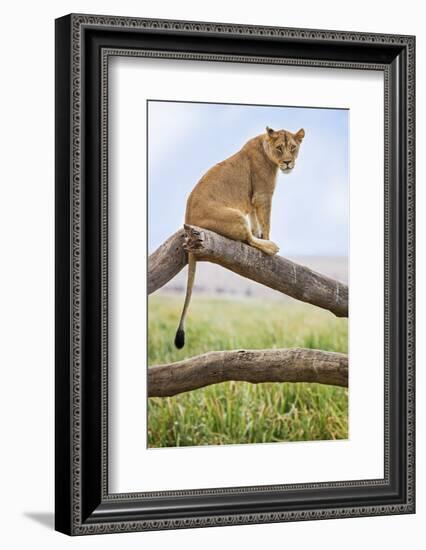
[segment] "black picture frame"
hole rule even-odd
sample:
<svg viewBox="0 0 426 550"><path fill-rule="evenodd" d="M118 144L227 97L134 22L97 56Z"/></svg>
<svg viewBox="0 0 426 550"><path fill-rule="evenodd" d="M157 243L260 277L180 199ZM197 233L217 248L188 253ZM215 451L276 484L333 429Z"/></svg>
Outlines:
<svg viewBox="0 0 426 550"><path fill-rule="evenodd" d="M125 17L72 14L56 20L56 373L55 377L56 529L70 535L77 535L180 528L415 513L414 393L414 318L415 84L415 37L411 36L132 18ZM108 107L105 91L108 55L132 55L136 50L148 57L179 58L252 63L270 63L383 71L385 86L385 195L385 388L384 479L371 480L220 489L121 494L108 494L107 445L107 405L108 401L107 356L107 175L104 150Z"/></svg>

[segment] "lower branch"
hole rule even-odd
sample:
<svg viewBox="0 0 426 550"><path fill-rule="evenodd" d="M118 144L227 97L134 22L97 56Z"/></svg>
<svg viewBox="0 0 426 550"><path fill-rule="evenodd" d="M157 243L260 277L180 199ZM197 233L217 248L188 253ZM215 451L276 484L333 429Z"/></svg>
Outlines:
<svg viewBox="0 0 426 550"><path fill-rule="evenodd" d="M178 362L148 368L148 397L162 397L171 396L184 392L227 381L245 381L253 383L276 382L304 382L325 384L344 387L348 387L348 358L345 354L308 349L296 348L292 349L243 350L212 352L186 359Z"/></svg>

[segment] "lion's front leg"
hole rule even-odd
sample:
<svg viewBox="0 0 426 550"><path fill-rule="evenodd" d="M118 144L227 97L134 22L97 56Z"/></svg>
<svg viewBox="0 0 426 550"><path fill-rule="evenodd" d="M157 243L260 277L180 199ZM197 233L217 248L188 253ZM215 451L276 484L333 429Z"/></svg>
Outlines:
<svg viewBox="0 0 426 550"><path fill-rule="evenodd" d="M260 227L260 231L263 239L270 240L270 226L271 210L272 196L264 194L260 194L255 196L253 201L255 208L257 220Z"/></svg>
<svg viewBox="0 0 426 550"><path fill-rule="evenodd" d="M255 194L252 202L254 209L254 214L250 215L250 223L252 227L254 222L256 225L259 237L255 234L253 228L253 237L249 244L258 248L270 255L274 255L279 251L279 247L269 239L270 229L270 221L272 196L265 194Z"/></svg>
<svg viewBox="0 0 426 550"><path fill-rule="evenodd" d="M250 227L253 235L257 238L263 238L262 232L257 216L255 209L249 215Z"/></svg>

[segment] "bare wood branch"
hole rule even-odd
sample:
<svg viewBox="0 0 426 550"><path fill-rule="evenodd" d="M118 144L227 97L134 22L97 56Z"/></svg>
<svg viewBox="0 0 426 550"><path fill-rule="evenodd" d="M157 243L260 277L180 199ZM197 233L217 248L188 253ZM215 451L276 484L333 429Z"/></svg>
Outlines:
<svg viewBox="0 0 426 550"><path fill-rule="evenodd" d="M294 298L328 310L338 317L348 317L348 286L342 283L280 256L269 256L244 243L227 238L208 230L186 225L184 230L178 231L163 244L149 257L148 268L148 294L152 293L173 278L187 264L187 256L185 250L194 254L199 261L209 261L220 265L242 276L274 289Z"/></svg>
<svg viewBox="0 0 426 550"><path fill-rule="evenodd" d="M183 247L186 232L182 229L175 233L154 252L149 256L148 265L148 279L147 283L149 295L160 288L173 278L176 274L180 272L187 263L187 254Z"/></svg>
<svg viewBox="0 0 426 550"><path fill-rule="evenodd" d="M346 354L299 348L292 349L242 350L212 352L186 359L179 362L151 367L148 370L148 397L162 397L171 396L184 392L227 381L245 381L253 383L276 382L310 382L344 387L348 387L348 358Z"/></svg>
<svg viewBox="0 0 426 550"><path fill-rule="evenodd" d="M338 317L348 317L348 286L342 283L280 256L269 256L247 244L229 239L211 231L185 225L186 236L184 246L187 252L191 252L200 260L216 263L236 273L297 299L317 306L330 311Z"/></svg>

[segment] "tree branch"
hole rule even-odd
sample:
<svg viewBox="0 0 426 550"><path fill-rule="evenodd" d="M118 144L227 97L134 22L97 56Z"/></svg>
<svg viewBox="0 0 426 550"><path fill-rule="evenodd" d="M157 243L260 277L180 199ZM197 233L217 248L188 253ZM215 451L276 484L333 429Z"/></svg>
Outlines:
<svg viewBox="0 0 426 550"><path fill-rule="evenodd" d="M150 367L148 371L148 397L166 397L218 383L234 380L254 383L275 382L304 382L317 383L344 387L348 387L348 356L343 354L309 349L296 348L292 349L244 350L211 352L174 363Z"/></svg>
<svg viewBox="0 0 426 550"><path fill-rule="evenodd" d="M348 317L348 286L342 283L280 256L269 256L254 248L244 243L227 238L208 230L186 225L184 230L180 230L171 237L149 257L148 278L148 293L152 293L165 284L181 270L187 262L187 257L185 251L193 253L199 261L209 261L220 265L242 276L274 289L294 298L328 310L338 317Z"/></svg>
<svg viewBox="0 0 426 550"><path fill-rule="evenodd" d="M178 273L180 272L187 263L187 254L183 247L185 236L185 229L181 229L170 237L154 252L149 256L148 263L148 279L147 283L148 291L148 295L162 287Z"/></svg>

